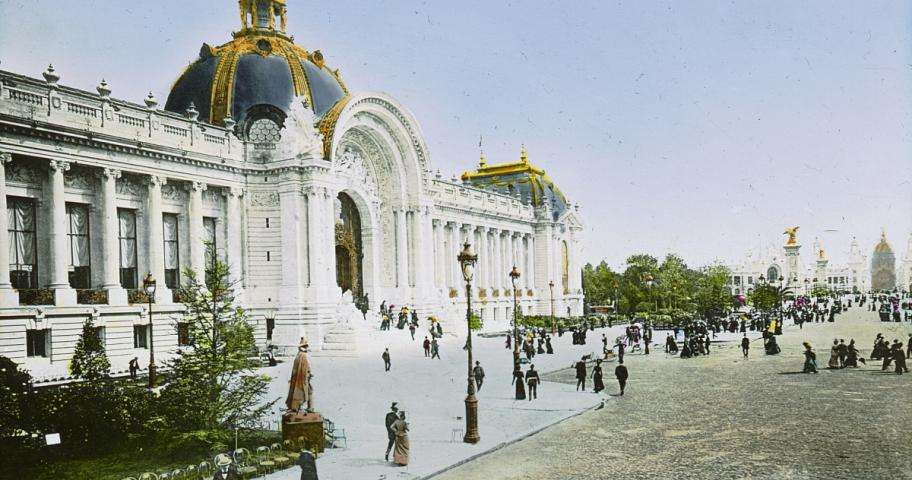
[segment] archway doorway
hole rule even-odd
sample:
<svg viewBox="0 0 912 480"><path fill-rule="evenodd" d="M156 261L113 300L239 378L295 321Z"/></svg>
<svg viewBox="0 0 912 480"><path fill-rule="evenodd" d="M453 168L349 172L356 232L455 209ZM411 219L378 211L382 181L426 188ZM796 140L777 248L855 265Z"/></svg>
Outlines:
<svg viewBox="0 0 912 480"><path fill-rule="evenodd" d="M355 300L363 295L363 251L361 229L361 217L355 202L348 194L342 192L337 196L335 204L335 212L336 216L335 229L336 278L338 286L344 291L351 291Z"/></svg>

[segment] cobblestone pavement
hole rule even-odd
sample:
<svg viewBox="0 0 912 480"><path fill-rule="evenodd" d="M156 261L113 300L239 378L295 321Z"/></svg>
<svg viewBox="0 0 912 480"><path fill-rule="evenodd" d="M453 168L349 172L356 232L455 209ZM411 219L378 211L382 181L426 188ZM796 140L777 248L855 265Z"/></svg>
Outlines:
<svg viewBox="0 0 912 480"><path fill-rule="evenodd" d="M912 375L881 374L879 361L858 369L822 370L817 375L800 373L803 362L801 342L810 340L818 354L818 365L825 366L829 358L829 347L834 338L855 339L866 359L877 332L907 342L911 324L880 323L873 313L855 308L838 317L835 324L811 324L800 330L790 327L779 340L783 352L777 356L764 356L760 339L753 342L749 359L743 360L738 343L714 345L711 355L686 360L658 354L625 356L631 377L624 397L608 396L604 408L580 415L519 442L437 476L433 480L558 479L700 479L704 478L803 479L851 479L912 478ZM611 362L606 367L606 384L611 395L618 392ZM551 374L549 379L574 383L573 372L566 370Z"/></svg>

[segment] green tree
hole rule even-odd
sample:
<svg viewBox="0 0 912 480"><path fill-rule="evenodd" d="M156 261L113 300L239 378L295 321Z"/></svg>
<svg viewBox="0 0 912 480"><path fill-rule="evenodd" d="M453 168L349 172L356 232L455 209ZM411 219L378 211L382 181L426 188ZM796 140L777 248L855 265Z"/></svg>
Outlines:
<svg viewBox="0 0 912 480"><path fill-rule="evenodd" d="M16 363L4 356L0 356L0 438L8 437L18 430L27 428L23 423L23 408L25 401L24 396L27 390L31 377L28 372L20 370Z"/></svg>
<svg viewBox="0 0 912 480"><path fill-rule="evenodd" d="M77 342L69 367L72 375L94 382L110 375L110 362L106 354L105 347L91 317L84 322L81 334Z"/></svg>
<svg viewBox="0 0 912 480"><path fill-rule="evenodd" d="M762 312L771 313L778 310L784 301L793 295L791 287L783 287L770 284L764 284L758 286L749 294L748 299L749 303Z"/></svg>
<svg viewBox="0 0 912 480"><path fill-rule="evenodd" d="M721 265L711 265L703 269L696 285L694 300L697 312L705 318L712 318L725 315L732 306L732 297L728 285L730 274L729 269Z"/></svg>
<svg viewBox="0 0 912 480"><path fill-rule="evenodd" d="M187 325L192 345L169 362L171 372L169 380L161 392L160 417L172 432L180 432L182 440L196 440L210 444L228 441L232 428L254 428L277 400L263 401L268 389L269 377L252 372L253 365L249 359L255 350L253 331L244 310L234 305L234 284L229 279L229 269L225 263L216 260L205 274L205 284L200 282L194 271L185 271L186 284L181 290L187 309L183 319Z"/></svg>

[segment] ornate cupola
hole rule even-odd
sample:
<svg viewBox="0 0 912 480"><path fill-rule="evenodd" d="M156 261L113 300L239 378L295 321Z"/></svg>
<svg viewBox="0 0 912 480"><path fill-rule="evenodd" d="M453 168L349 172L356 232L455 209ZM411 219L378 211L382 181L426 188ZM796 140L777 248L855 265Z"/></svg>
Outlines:
<svg viewBox="0 0 912 480"><path fill-rule="evenodd" d="M338 70L330 69L325 63L323 55L319 50L309 51L295 44L292 37L287 34L287 12L285 0L239 0L241 28L233 34L233 40L219 46L203 45L198 56L174 83L165 106L168 111L183 114L192 106L198 111L200 121L217 125L236 126L236 131L240 136L256 141L262 137L271 137L277 134L290 110L293 99L302 97L318 119L349 94Z"/></svg>

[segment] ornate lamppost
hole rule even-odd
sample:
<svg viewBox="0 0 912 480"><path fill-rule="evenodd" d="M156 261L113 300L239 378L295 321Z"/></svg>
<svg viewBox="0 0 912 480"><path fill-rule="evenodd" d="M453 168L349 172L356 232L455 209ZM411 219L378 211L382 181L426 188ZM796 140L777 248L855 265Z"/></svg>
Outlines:
<svg viewBox="0 0 912 480"><path fill-rule="evenodd" d="M805 295L807 298L808 294L808 289L810 281L808 278L806 278L804 279L805 289Z"/></svg>
<svg viewBox="0 0 912 480"><path fill-rule="evenodd" d="M517 309L517 293L516 282L520 277L520 273L515 264L509 273L512 283L514 291L514 304L513 327L513 341L514 345L513 352L513 371L514 379L517 381L515 393L515 399L520 400L525 398L525 389L523 383L520 379L522 374L516 375L520 370L519 335Z"/></svg>
<svg viewBox="0 0 912 480"><path fill-rule="evenodd" d="M557 334L557 329L555 317L554 304L554 284L553 280L549 281L550 297L550 312L552 328L552 335Z"/></svg>
<svg viewBox="0 0 912 480"><path fill-rule="evenodd" d="M465 399L466 419L466 426L464 442L475 444L481 439L478 433L476 387L473 372L472 338L471 327L472 318L471 301L471 284L474 273L474 267L479 257L472 252L470 244L466 241L462 250L457 258L462 270L463 277L466 283L467 323L467 336L466 347L468 360L467 375L467 395Z"/></svg>
<svg viewBox="0 0 912 480"><path fill-rule="evenodd" d="M150 272L143 280L143 288L148 297L149 335L148 341L149 343L149 360L148 387L151 389L155 387L156 367L154 357L154 342L153 319L152 305L154 301L157 286L156 281Z"/></svg>

